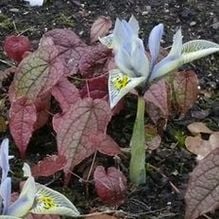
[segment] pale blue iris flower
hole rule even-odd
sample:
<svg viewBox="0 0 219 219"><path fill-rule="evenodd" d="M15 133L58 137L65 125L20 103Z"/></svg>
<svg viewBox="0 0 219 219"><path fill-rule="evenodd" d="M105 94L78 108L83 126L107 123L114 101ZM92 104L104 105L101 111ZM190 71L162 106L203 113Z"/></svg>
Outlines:
<svg viewBox="0 0 219 219"><path fill-rule="evenodd" d="M124 20L116 20L115 26L112 34L100 39L101 42L108 47L113 49L115 56L115 60L117 68L110 71L108 83L110 105L112 109L117 104L119 100L134 88L140 86L145 86L147 82L151 82L155 79L159 78L176 69L182 65L208 55L219 51L219 45L210 41L202 40L194 40L183 44L181 29L177 31L173 38L173 43L170 51L168 55L160 61L158 63L157 61L160 51L160 43L164 30L163 24L159 24L153 28L149 36L148 42L148 46L150 53L150 59L146 54L143 42L138 36L139 26L138 21L132 16L128 22Z"/></svg>
<svg viewBox="0 0 219 219"><path fill-rule="evenodd" d="M0 191L0 219L15 219L24 218L28 213L41 214L58 214L62 215L75 217L80 215L80 214L74 205L63 195L45 186L35 182L30 169L29 165L25 163L23 169L25 177L28 177L22 188L21 192L19 196L15 202L11 203L11 177L8 177L8 173L10 169L9 160L13 157L8 155L9 141L6 139L2 141L0 148L0 166L2 174L1 178Z"/></svg>

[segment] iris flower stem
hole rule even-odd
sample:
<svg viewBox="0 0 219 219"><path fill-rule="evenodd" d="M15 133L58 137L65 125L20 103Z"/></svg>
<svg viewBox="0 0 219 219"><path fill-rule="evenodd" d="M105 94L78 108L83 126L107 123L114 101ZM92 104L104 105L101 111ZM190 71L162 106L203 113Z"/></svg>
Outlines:
<svg viewBox="0 0 219 219"><path fill-rule="evenodd" d="M137 109L137 113L134 126L131 140L130 144L131 150L131 158L129 172L130 170L129 175L131 182L137 185L145 183L146 179L145 158L145 139L144 122L145 102L143 97L139 95L138 100Z"/></svg>

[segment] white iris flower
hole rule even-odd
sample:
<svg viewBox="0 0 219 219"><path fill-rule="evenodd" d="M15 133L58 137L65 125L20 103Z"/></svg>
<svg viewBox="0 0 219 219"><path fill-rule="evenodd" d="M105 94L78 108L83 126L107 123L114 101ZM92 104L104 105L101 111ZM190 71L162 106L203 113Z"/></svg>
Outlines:
<svg viewBox="0 0 219 219"><path fill-rule="evenodd" d="M31 171L29 165L25 163L23 168L24 176L27 176L28 178L24 184L21 192L18 198L15 202L11 203L11 177L7 176L10 169L9 159L13 157L8 155L9 142L7 138L1 143L0 150L0 167L2 174L1 173L0 196L0 219L15 219L24 218L28 213L39 214L58 214L62 215L75 217L80 215L80 214L74 205L63 195L58 192L36 182L31 174Z"/></svg>
<svg viewBox="0 0 219 219"><path fill-rule="evenodd" d="M151 82L155 79L163 76L184 64L195 60L219 51L219 44L214 43L206 40L193 40L183 44L181 29L177 31L173 38L173 43L169 54L157 64L157 60L160 50L160 43L163 33L164 26L161 23L153 28L149 36L148 45L150 53L150 59L147 57L143 43L143 41L138 37L139 25L137 21L133 15L128 22L124 20L116 20L115 26L112 34L100 39L101 42L108 47L113 49L115 56L115 60L117 67L109 72L108 88L109 90L109 98L111 109L117 104L119 100L134 88L143 85L147 82Z"/></svg>

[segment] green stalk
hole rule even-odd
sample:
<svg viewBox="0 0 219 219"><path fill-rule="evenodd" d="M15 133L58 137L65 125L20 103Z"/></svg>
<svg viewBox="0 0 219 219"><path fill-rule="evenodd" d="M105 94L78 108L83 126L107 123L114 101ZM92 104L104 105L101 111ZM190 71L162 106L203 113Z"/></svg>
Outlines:
<svg viewBox="0 0 219 219"><path fill-rule="evenodd" d="M137 185L145 183L146 179L145 158L145 139L144 122L145 102L142 96L139 96L138 98L137 113L130 144L131 150L131 157L130 166L129 171L130 169L129 175L131 182Z"/></svg>

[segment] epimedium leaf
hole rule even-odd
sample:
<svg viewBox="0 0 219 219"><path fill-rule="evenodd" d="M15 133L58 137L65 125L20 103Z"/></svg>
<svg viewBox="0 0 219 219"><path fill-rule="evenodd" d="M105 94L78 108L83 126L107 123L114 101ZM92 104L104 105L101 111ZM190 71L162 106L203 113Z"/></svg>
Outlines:
<svg viewBox="0 0 219 219"><path fill-rule="evenodd" d="M34 125L34 130L36 130L42 127L47 123L49 116L50 103L51 99L51 95L48 93L46 94L41 96L37 98L35 102L34 103L36 108L37 116L37 120Z"/></svg>
<svg viewBox="0 0 219 219"><path fill-rule="evenodd" d="M127 180L125 176L124 176L122 172L114 167L109 167L106 171L103 166L97 166L94 172L94 178L95 188L98 195L100 199L104 202L112 205L117 206L121 205L124 201L126 196L127 186Z"/></svg>
<svg viewBox="0 0 219 219"><path fill-rule="evenodd" d="M31 168L32 175L35 177L42 176L46 176L44 177L50 176L63 169L66 163L66 160L64 156L51 155L46 157Z"/></svg>
<svg viewBox="0 0 219 219"><path fill-rule="evenodd" d="M78 101L73 105L72 104L67 112L62 115L58 115L53 118L53 127L57 133L57 137L58 151L59 156L65 156L67 160L67 163L64 170L67 173L69 169L72 170L74 166L78 164L82 159L78 160L77 153L82 150L87 150L87 154L91 154L93 150L91 147L91 152L86 148L84 144L86 136L91 132L105 132L109 121L111 117L111 112L108 104L106 101L98 99L94 100L90 98L86 98Z"/></svg>
<svg viewBox="0 0 219 219"><path fill-rule="evenodd" d="M68 29L54 29L44 34L44 37L51 37L58 51L59 57L62 61L64 63L65 69L65 74L68 75L77 74L79 69L79 62L87 46L74 32Z"/></svg>
<svg viewBox="0 0 219 219"><path fill-rule="evenodd" d="M81 88L80 93L82 97L88 97L88 96L94 99L102 99L100 98L108 99L108 87L107 89L108 78L104 75L102 75L96 78L90 79L88 80L86 85L85 85Z"/></svg>
<svg viewBox="0 0 219 219"><path fill-rule="evenodd" d="M98 151L103 154L110 155L108 156L113 156L117 155L121 153L120 149L116 142L108 135L102 132L90 132L87 136L85 141L86 143L85 145L89 148L93 148L94 152L97 151Z"/></svg>
<svg viewBox="0 0 219 219"><path fill-rule="evenodd" d="M108 63L107 61L111 58L112 54L111 50L110 50L101 44L96 44L98 45L90 46L86 47L86 49L83 54L82 54L79 62L79 66L80 74L85 77L87 77L95 75L99 75L105 73L103 72L108 70L109 69L105 69L105 65L109 64Z"/></svg>
<svg viewBox="0 0 219 219"><path fill-rule="evenodd" d="M217 148L208 155L202 160L198 164L193 171L190 176L188 186L185 197L186 203L186 208L185 219L196 219L201 215L207 212L213 211L219 207L219 152L219 148Z"/></svg>
<svg viewBox="0 0 219 219"><path fill-rule="evenodd" d="M23 97L12 103L11 106L9 113L9 126L11 134L19 150L21 157L23 157L24 158L27 147L28 144L34 130L34 125L37 120L37 114L35 105L32 103L28 103L28 101Z"/></svg>
<svg viewBox="0 0 219 219"><path fill-rule="evenodd" d="M56 215L40 215L32 214L28 214L25 219L60 219L60 216Z"/></svg>
<svg viewBox="0 0 219 219"><path fill-rule="evenodd" d="M35 101L37 97L44 94L48 91L57 83L59 79L64 73L64 68L63 64L61 60L58 56L58 51L52 42L50 38L46 38L44 43L42 43L38 49L34 52L23 59L19 65L16 72L13 83L15 95L18 98L24 96L29 99Z"/></svg>
<svg viewBox="0 0 219 219"><path fill-rule="evenodd" d="M52 88L51 93L54 97L59 103L62 110L64 112L68 110L71 104L73 104L80 99L80 96L79 91L75 86L74 84L69 81L66 77L62 77L56 85Z"/></svg>
<svg viewBox="0 0 219 219"><path fill-rule="evenodd" d="M177 105L178 111L183 115L192 107L194 103L197 99L198 91L198 79L196 74L192 71L185 71L181 72L175 72L173 76L173 82L172 80L173 85L173 89L172 91L175 98L175 104L173 101L173 104Z"/></svg>
<svg viewBox="0 0 219 219"><path fill-rule="evenodd" d="M96 41L101 37L105 36L109 31L109 30L112 26L112 22L110 18L111 17L101 16L97 18L92 25L90 32L90 39L91 43L95 42Z"/></svg>
<svg viewBox="0 0 219 219"><path fill-rule="evenodd" d="M151 103L157 108L160 110L164 118L168 118L170 112L169 111L170 104L169 101L169 93L168 88L164 79L162 79L157 82L151 85L149 89L145 92L144 97L145 101ZM150 116L152 120L156 120L156 115L150 114Z"/></svg>

